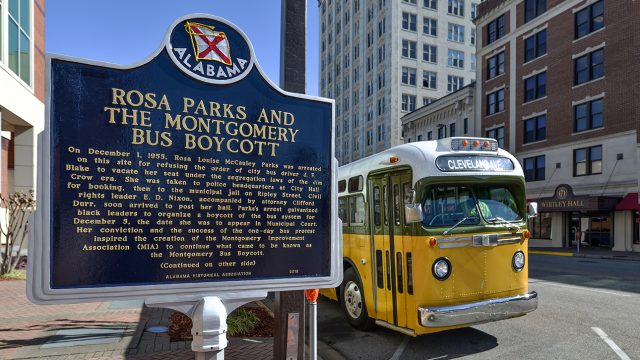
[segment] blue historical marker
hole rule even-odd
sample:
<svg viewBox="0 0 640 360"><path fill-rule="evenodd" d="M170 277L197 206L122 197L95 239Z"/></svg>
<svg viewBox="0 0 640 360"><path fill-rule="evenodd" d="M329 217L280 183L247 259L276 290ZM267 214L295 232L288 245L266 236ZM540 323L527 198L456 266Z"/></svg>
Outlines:
<svg viewBox="0 0 640 360"><path fill-rule="evenodd" d="M332 100L283 92L265 77L255 59L251 43L239 29L224 20L207 15L192 15L177 20L168 30L163 47L140 65L121 67L59 56L48 57L48 116L39 164L44 181L39 184L40 200L32 245L33 275L30 279L29 294L35 302L65 302L153 296L174 293L197 297L213 293L248 290L283 290L336 286L340 279L341 246L337 232Z"/></svg>

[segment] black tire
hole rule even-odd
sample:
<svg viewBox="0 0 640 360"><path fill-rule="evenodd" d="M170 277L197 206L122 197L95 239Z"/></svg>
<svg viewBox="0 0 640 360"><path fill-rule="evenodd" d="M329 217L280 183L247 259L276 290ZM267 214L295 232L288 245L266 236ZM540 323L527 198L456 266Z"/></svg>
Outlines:
<svg viewBox="0 0 640 360"><path fill-rule="evenodd" d="M344 314L351 326L357 329L365 331L370 330L375 326L375 320L369 317L366 307L364 294L361 282L356 272L353 268L350 268L345 271L343 281L340 287L340 301Z"/></svg>

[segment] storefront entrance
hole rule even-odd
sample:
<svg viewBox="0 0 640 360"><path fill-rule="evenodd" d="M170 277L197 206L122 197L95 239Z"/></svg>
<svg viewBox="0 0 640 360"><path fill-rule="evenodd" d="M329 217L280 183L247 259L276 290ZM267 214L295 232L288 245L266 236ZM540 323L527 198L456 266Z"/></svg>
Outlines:
<svg viewBox="0 0 640 360"><path fill-rule="evenodd" d="M581 246L585 246L611 248L613 246L612 235L612 215L609 213L592 213L570 212L568 219L568 227L569 232L565 246L576 246L579 240Z"/></svg>

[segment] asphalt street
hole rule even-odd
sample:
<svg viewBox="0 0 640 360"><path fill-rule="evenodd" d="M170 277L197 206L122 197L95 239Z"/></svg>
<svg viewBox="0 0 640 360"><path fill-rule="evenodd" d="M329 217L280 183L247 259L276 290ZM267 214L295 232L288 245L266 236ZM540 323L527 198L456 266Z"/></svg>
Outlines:
<svg viewBox="0 0 640 360"><path fill-rule="evenodd" d="M321 340L346 358L374 360L381 359L543 359L640 359L640 262L603 259L592 259L543 255L530 255L530 289L539 292L539 309L523 317L413 338L381 327L369 332L363 332L351 328L344 319L339 304L325 299L320 300L318 315L318 335Z"/></svg>

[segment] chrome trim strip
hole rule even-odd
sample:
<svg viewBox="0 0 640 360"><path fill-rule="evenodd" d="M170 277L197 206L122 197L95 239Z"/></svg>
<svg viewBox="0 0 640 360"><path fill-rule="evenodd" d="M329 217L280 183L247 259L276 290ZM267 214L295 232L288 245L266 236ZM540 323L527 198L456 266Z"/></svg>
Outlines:
<svg viewBox="0 0 640 360"><path fill-rule="evenodd" d="M427 327L439 327L465 325L469 325L501 320L521 316L529 312L536 310L538 305L538 297L536 292L533 291L528 293L514 296L452 306L431 308L423 307L418 307L418 320L421 325Z"/></svg>
<svg viewBox="0 0 640 360"><path fill-rule="evenodd" d="M505 234L483 234L468 236L461 236L442 238L437 238L438 247L443 249L448 248L452 248L488 246L494 246L518 243L522 242L522 238L520 233L509 233Z"/></svg>
<svg viewBox="0 0 640 360"><path fill-rule="evenodd" d="M413 330L401 327L394 325L382 320L375 320L375 324L379 326L385 327L404 334L407 335L414 337L416 336L416 332Z"/></svg>

